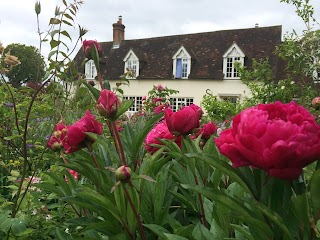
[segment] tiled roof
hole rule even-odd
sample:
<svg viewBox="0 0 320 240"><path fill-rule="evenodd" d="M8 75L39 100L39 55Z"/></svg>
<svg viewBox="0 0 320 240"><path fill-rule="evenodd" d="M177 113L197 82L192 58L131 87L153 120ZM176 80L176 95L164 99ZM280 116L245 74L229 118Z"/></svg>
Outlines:
<svg viewBox="0 0 320 240"><path fill-rule="evenodd" d="M102 42L100 43L103 48L103 54L100 65L102 73L104 79L119 79L124 72L124 64L123 59L131 48L140 60L140 74L137 79L172 79L172 58L181 46L184 46L192 58L191 72L188 79L223 79L222 66L223 68L223 60L222 56L234 42L238 45L245 55L245 65L250 68L253 59L268 58L276 79L283 75L279 66L277 66L278 62L278 58L274 51L281 44L282 26L272 26L270 27L263 27L243 29L227 30L191 34L179 35L122 41L120 47L113 49L113 42ZM81 48L74 59L79 63L83 62L84 56Z"/></svg>

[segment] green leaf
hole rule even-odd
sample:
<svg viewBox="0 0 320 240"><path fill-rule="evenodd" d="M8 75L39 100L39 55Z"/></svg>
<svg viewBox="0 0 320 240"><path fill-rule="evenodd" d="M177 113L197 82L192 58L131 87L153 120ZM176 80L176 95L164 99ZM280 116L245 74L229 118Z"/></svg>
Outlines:
<svg viewBox="0 0 320 240"><path fill-rule="evenodd" d="M142 225L149 229L158 236L161 237L167 237L163 234L168 233L170 232L166 229L158 225L154 224L144 224Z"/></svg>
<svg viewBox="0 0 320 240"><path fill-rule="evenodd" d="M247 227L234 224L229 224L244 237L245 237L245 239L251 240L255 240L248 230L248 228Z"/></svg>
<svg viewBox="0 0 320 240"><path fill-rule="evenodd" d="M62 41L57 41L53 39L50 41L51 50L52 49L58 46L61 42Z"/></svg>
<svg viewBox="0 0 320 240"><path fill-rule="evenodd" d="M54 25L62 23L61 22L59 19L55 18L51 18L49 22L49 24L53 24Z"/></svg>
<svg viewBox="0 0 320 240"><path fill-rule="evenodd" d="M206 187L201 187L197 185L193 185L181 184L182 187L199 193L204 196L228 208L236 214L236 213L240 214L244 216L250 216L250 212L242 203L238 201L234 198L230 196L229 196L221 191Z"/></svg>
<svg viewBox="0 0 320 240"><path fill-rule="evenodd" d="M16 135L8 136L3 138L4 140L9 141L14 139L21 138L22 137L22 133L21 135Z"/></svg>
<svg viewBox="0 0 320 240"><path fill-rule="evenodd" d="M95 44L94 43L91 51L91 55L93 60L98 73L100 72L99 57L99 53Z"/></svg>
<svg viewBox="0 0 320 240"><path fill-rule="evenodd" d="M123 101L119 107L116 115L114 118L115 121L118 118L124 113L133 105L133 101L131 100L125 100L127 101Z"/></svg>
<svg viewBox="0 0 320 240"><path fill-rule="evenodd" d="M59 240L69 240L69 239L71 240L72 238L71 236L64 231L57 227L56 226L55 233L55 238Z"/></svg>
<svg viewBox="0 0 320 240"><path fill-rule="evenodd" d="M214 235L205 227L204 226L204 225L199 222L195 227L192 233L193 237L198 240L198 239L200 240L204 239L202 240L210 240L214 239Z"/></svg>
<svg viewBox="0 0 320 240"><path fill-rule="evenodd" d="M234 168L224 161L220 159L215 159L209 156L208 156L201 154L196 154L190 153L192 154L185 154L189 157L192 157L206 162L211 166L217 169L229 176L232 180L236 181L245 191L253 196L253 194L249 188L246 184L239 172L234 169Z"/></svg>
<svg viewBox="0 0 320 240"><path fill-rule="evenodd" d="M88 84L86 80L83 80L81 83L85 85L90 91L96 100L98 100L98 99L100 96L100 91L89 84Z"/></svg>
<svg viewBox="0 0 320 240"><path fill-rule="evenodd" d="M172 234L166 233L164 233L165 237L170 240L189 240L187 238Z"/></svg>
<svg viewBox="0 0 320 240"><path fill-rule="evenodd" d="M61 32L61 34L67 37L71 40L72 40L72 39L68 32L64 30L64 31Z"/></svg>
<svg viewBox="0 0 320 240"><path fill-rule="evenodd" d="M318 170L313 173L313 174L310 181L310 192L313 205L314 210L314 214L313 214L316 219L318 218L318 214L320 209L320 193L319 189L320 183L320 170Z"/></svg>

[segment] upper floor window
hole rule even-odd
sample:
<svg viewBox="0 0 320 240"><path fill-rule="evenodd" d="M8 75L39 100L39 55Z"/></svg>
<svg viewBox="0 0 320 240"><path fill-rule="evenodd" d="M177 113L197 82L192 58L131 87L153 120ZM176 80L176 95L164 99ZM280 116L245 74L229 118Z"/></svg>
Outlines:
<svg viewBox="0 0 320 240"><path fill-rule="evenodd" d="M191 57L184 47L182 46L174 55L172 59L173 59L173 77L176 78L187 79L191 71Z"/></svg>
<svg viewBox="0 0 320 240"><path fill-rule="evenodd" d="M139 60L138 58L132 50L131 49L123 60L125 63L125 67L124 72L127 73L129 72L129 78L133 78L134 79L139 76Z"/></svg>
<svg viewBox="0 0 320 240"><path fill-rule="evenodd" d="M86 79L95 79L95 78L97 75L97 71L93 60L90 60L86 62L85 67L85 73Z"/></svg>
<svg viewBox="0 0 320 240"><path fill-rule="evenodd" d="M228 50L223 56L223 68L224 78L227 79L240 79L238 71L235 66L236 64L234 63L238 62L242 65L244 65L244 59L245 55L237 45L236 43L233 43L231 47Z"/></svg>

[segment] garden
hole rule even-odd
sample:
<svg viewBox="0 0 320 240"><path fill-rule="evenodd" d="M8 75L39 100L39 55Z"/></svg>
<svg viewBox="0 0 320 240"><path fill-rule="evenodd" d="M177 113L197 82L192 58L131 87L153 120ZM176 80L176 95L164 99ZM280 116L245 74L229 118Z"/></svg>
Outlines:
<svg viewBox="0 0 320 240"><path fill-rule="evenodd" d="M315 72L319 67L320 51L319 32L308 28L301 37L294 34L286 35L283 45L278 49L279 56L286 60L292 77L276 82L272 79L270 67L265 59L254 61L252 70L238 65L239 73L244 83L250 88L252 96L241 102L220 101L209 92L204 94L201 106L193 104L183 107L175 112L170 109L170 97L179 91L156 83L143 99L141 110L130 116L126 113L134 102L123 99L122 83L131 84L126 75L114 89L99 73L100 44L94 40L81 40L87 31L79 25L79 37L73 40L67 29L75 25L76 16L83 2L78 0L70 4L63 0L61 7L56 8L54 17L50 19L48 34L38 33L42 44L49 43L51 48L48 58L48 65L45 72L37 71L37 81L14 86L7 77L22 65L18 57L1 45L0 101L0 239L49 239L170 240L204 240L221 239L278 240L297 239L301 240L320 239L320 103L319 90L313 79ZM99 90L85 80L70 57L76 47L69 47L70 43L81 44L86 57L85 61L93 60L98 72ZM298 15L307 23L314 20L312 6L306 1L281 1L296 6ZM41 2L35 2L35 14L37 19L41 13Z"/></svg>

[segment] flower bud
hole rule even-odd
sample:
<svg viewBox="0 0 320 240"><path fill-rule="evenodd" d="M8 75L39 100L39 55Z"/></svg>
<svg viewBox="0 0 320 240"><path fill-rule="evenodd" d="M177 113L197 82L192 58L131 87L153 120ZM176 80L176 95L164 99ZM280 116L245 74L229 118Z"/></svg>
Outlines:
<svg viewBox="0 0 320 240"><path fill-rule="evenodd" d="M61 144L58 142L54 142L50 145L48 145L51 150L54 151L58 151L62 148L62 144Z"/></svg>
<svg viewBox="0 0 320 240"><path fill-rule="evenodd" d="M96 108L98 110L99 114L107 118L113 118L116 114L120 105L121 101L120 100L115 93L109 90L105 89L101 91L100 96L97 103Z"/></svg>
<svg viewBox="0 0 320 240"><path fill-rule="evenodd" d="M35 11L37 15L39 15L41 11L41 5L39 1L38 0L35 4Z"/></svg>
<svg viewBox="0 0 320 240"><path fill-rule="evenodd" d="M117 181L124 182L128 182L126 181L130 180L132 171L131 168L125 165L120 167L115 171L115 177Z"/></svg>

